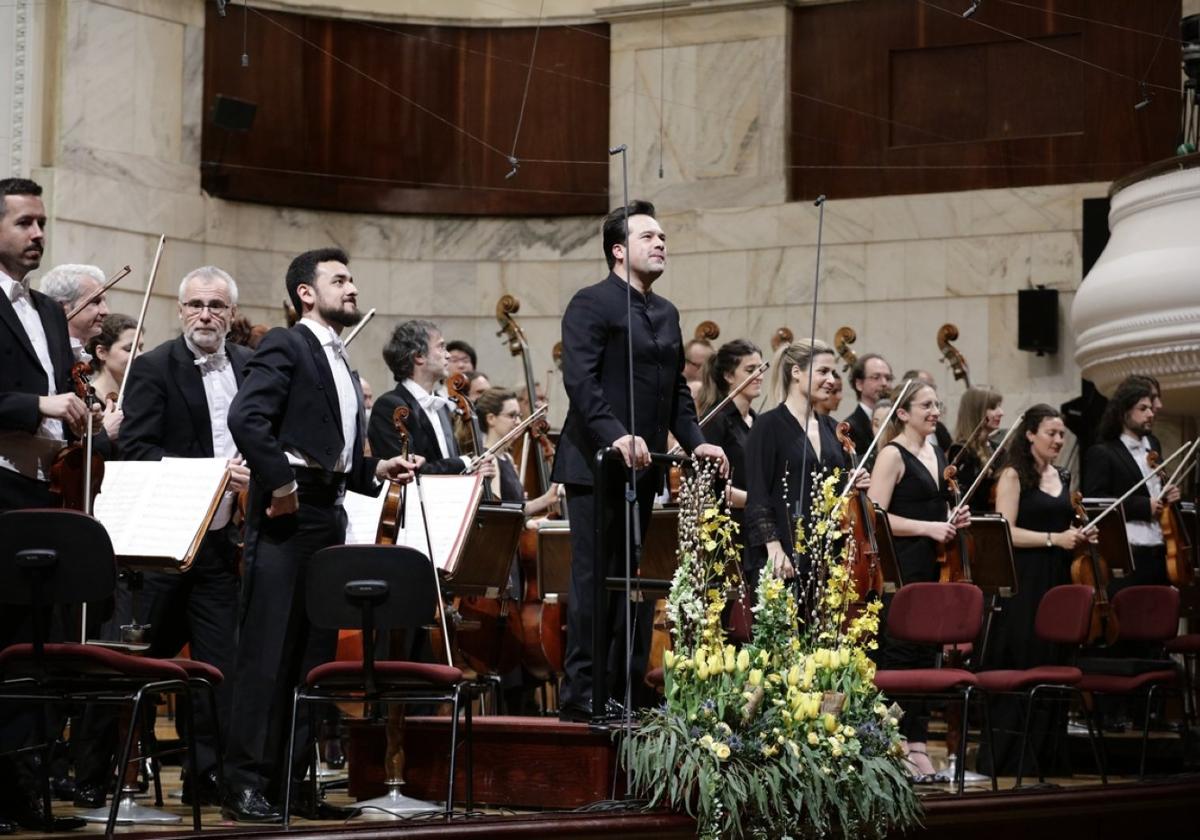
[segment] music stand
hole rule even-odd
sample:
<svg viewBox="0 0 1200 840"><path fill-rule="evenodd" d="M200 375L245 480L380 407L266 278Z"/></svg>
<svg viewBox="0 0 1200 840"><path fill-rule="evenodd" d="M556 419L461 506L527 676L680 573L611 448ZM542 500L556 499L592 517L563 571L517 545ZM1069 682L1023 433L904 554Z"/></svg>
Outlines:
<svg viewBox="0 0 1200 840"><path fill-rule="evenodd" d="M537 582L539 599L547 603L566 603L569 598L572 562L570 525L568 521L543 519L538 522L537 533Z"/></svg>
<svg viewBox="0 0 1200 840"><path fill-rule="evenodd" d="M1010 597L1018 592L1018 587L1010 528L1006 519L1000 514L971 515L970 528L974 549L970 560L971 582L982 590L987 601L987 616L983 627L977 662L983 663L986 653L994 618L1003 608L1000 599Z"/></svg>
<svg viewBox="0 0 1200 840"><path fill-rule="evenodd" d="M507 587L525 518L522 503L481 503L467 535L459 558L453 570L444 572L444 579L448 588L460 595L477 595L489 598L498 598Z"/></svg>
<svg viewBox="0 0 1200 840"><path fill-rule="evenodd" d="M887 512L876 504L874 508L875 512L875 532L879 563L884 581L884 594L894 594L904 583L895 554L894 543Z"/></svg>
<svg viewBox="0 0 1200 840"><path fill-rule="evenodd" d="M1113 578L1120 579L1136 568L1127 535L1125 515L1123 508L1119 508L1104 518L1097 527L1098 535L1098 551L1107 563ZM1090 521L1110 506L1115 499L1109 498L1086 498L1081 501Z"/></svg>

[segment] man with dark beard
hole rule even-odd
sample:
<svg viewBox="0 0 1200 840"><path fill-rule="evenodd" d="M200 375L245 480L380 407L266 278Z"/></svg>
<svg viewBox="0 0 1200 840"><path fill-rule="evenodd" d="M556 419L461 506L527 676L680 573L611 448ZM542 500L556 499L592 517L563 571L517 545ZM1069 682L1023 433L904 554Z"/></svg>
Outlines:
<svg viewBox="0 0 1200 840"><path fill-rule="evenodd" d="M286 277L286 290L301 319L292 327L271 329L247 364L242 382L228 414L229 429L251 472L247 511L240 627L222 814L237 821L276 821L282 815L269 799L280 797L288 771L303 776L312 737L303 719L297 724L297 768L284 767L293 688L313 666L336 657L336 632L311 627L306 618L304 569L309 557L320 549L344 543L347 517L341 504L347 489L375 495L380 478L410 480L417 463L397 457L386 460L363 456L366 417L361 390L339 335L362 318L346 254L337 248L303 252L291 262Z"/></svg>

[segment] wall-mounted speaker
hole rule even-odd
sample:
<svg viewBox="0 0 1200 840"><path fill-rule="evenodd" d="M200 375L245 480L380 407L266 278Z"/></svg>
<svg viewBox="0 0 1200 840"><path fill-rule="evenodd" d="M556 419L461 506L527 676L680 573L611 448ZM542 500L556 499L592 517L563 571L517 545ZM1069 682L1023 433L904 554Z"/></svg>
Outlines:
<svg viewBox="0 0 1200 840"><path fill-rule="evenodd" d="M250 130L255 118L257 107L255 103L223 95L217 93L212 112L212 121L215 126L231 131L245 132Z"/></svg>
<svg viewBox="0 0 1200 840"><path fill-rule="evenodd" d="M1056 353L1058 349L1058 335L1059 313L1057 289L1038 288L1024 289L1018 291L1018 348L1023 351L1034 352L1040 356L1049 353Z"/></svg>

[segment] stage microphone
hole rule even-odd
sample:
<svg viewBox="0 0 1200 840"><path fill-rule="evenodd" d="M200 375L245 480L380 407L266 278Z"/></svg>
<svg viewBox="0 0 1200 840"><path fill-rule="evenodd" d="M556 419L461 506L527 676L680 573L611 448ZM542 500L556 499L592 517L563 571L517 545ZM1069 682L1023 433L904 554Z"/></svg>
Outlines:
<svg viewBox="0 0 1200 840"><path fill-rule="evenodd" d="M971 4L962 14L962 18L967 19L971 18L978 10L982 4L984 0L974 0Z"/></svg>
<svg viewBox="0 0 1200 840"><path fill-rule="evenodd" d="M610 156L614 156L623 153L627 150L627 144L622 144L615 147L610 148L609 151Z"/></svg>
<svg viewBox="0 0 1200 840"><path fill-rule="evenodd" d="M826 195L821 193L814 201L814 206L820 207L824 204L826 200Z"/></svg>
<svg viewBox="0 0 1200 840"><path fill-rule="evenodd" d="M228 0L216 0L217 11L219 16L222 17L226 17L226 8Z"/></svg>
<svg viewBox="0 0 1200 840"><path fill-rule="evenodd" d="M1152 94L1147 88L1145 82L1139 83L1142 96L1142 99L1134 105L1135 110L1142 110L1152 103Z"/></svg>

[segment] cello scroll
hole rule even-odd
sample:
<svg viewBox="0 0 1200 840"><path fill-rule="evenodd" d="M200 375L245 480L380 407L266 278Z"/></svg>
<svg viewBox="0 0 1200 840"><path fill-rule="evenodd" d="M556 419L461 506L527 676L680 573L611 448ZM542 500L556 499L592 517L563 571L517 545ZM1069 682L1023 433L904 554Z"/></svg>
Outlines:
<svg viewBox="0 0 1200 840"><path fill-rule="evenodd" d="M969 376L969 367L965 358L952 342L958 339L960 334L956 325L952 323L946 323L937 331L937 345L941 355L942 361L950 365L954 379L963 381L967 388L971 387Z"/></svg>

